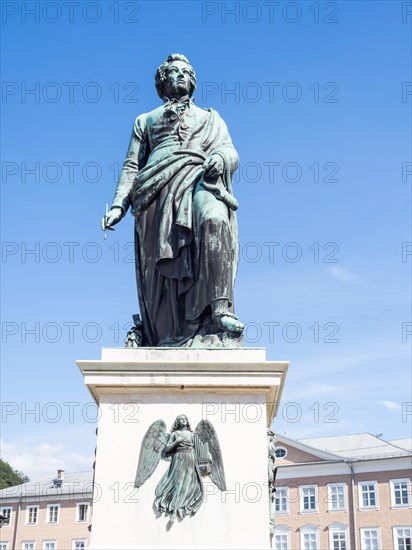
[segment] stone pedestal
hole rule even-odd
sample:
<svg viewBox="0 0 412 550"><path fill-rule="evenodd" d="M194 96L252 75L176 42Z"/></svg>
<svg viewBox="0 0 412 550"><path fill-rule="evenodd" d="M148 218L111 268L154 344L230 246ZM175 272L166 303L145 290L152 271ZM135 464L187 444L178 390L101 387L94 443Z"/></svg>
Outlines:
<svg viewBox="0 0 412 550"><path fill-rule="evenodd" d="M286 374L288 362L266 362L265 349L216 349L168 348L102 349L102 359L95 361L77 361L85 382L100 407L95 474L95 500L92 519L91 550L139 549L269 549L269 510L267 480L267 428L276 414ZM225 468L227 491L221 493L209 478L205 477L205 500L196 515L175 523L169 530L165 516L157 518L152 508L156 485L170 464L162 460L153 474L139 490L133 488L142 440L149 426L157 419L164 419L169 431L178 414L185 414L194 429L202 418L212 421L218 436Z"/></svg>

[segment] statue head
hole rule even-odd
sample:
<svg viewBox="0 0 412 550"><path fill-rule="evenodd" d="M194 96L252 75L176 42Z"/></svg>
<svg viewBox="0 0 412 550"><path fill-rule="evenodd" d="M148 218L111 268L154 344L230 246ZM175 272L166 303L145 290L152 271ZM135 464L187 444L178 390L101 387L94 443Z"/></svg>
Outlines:
<svg viewBox="0 0 412 550"><path fill-rule="evenodd" d="M157 69L155 77L155 83L158 95L162 100L166 97L170 98L175 97L177 98L186 95L192 96L196 88L196 77L195 72L188 59L182 54L175 53L170 55Z"/></svg>
<svg viewBox="0 0 412 550"><path fill-rule="evenodd" d="M172 427L171 432L174 432L178 430L182 430L186 429L190 431L192 431L190 424L186 415L182 414L177 417Z"/></svg>

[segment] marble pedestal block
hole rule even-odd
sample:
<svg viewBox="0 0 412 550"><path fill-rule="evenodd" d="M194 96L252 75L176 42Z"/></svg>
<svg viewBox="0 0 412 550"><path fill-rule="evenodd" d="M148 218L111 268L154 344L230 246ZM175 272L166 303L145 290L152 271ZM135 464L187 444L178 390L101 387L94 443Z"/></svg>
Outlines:
<svg viewBox="0 0 412 550"><path fill-rule="evenodd" d="M265 350L253 348L233 349L152 348L124 349L102 349L102 359L95 361L77 361L85 382L100 408L95 473L95 500L92 519L91 550L154 549L270 549L269 518L267 440L266 431L276 413L288 366L287 362L266 361ZM164 515L157 519L152 507L157 483L170 465L162 460L153 474L139 490L133 488L142 440L149 426L157 419L164 419L169 431L178 414L185 414L194 429L202 418L212 421L218 436L225 470L227 490L221 493L208 477L204 478L205 490L204 502L196 515L174 523L169 530Z"/></svg>

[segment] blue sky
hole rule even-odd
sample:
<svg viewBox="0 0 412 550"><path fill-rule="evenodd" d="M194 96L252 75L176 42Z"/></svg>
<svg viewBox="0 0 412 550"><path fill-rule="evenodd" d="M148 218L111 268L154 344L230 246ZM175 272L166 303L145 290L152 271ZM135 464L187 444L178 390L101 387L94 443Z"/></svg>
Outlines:
<svg viewBox="0 0 412 550"><path fill-rule="evenodd" d="M3 457L33 478L50 474L59 466L71 471L91 468L95 428L89 395L74 360L100 357L100 347L122 345L125 326L137 310L132 252L133 220L129 215L104 242L98 223L113 195L117 168L125 154L134 118L160 104L154 86L154 71L170 52L183 52L197 71L196 104L216 108L226 121L242 162L235 178L235 193L239 201L240 259L236 291L236 311L247 325L246 346L265 346L270 360L289 360L291 364L275 430L297 438L368 431L392 439L411 436L411 329L410 288L411 252L411 137L410 5L405 2L136 2L2 2L2 307L2 425Z"/></svg>

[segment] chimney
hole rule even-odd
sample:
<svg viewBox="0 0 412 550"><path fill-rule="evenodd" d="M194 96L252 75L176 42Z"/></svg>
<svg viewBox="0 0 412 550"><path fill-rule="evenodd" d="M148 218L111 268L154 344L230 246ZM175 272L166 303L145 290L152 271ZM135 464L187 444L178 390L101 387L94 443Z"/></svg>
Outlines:
<svg viewBox="0 0 412 550"><path fill-rule="evenodd" d="M57 472L57 478L53 480L53 488L61 488L64 480L64 470L60 469L58 469Z"/></svg>

